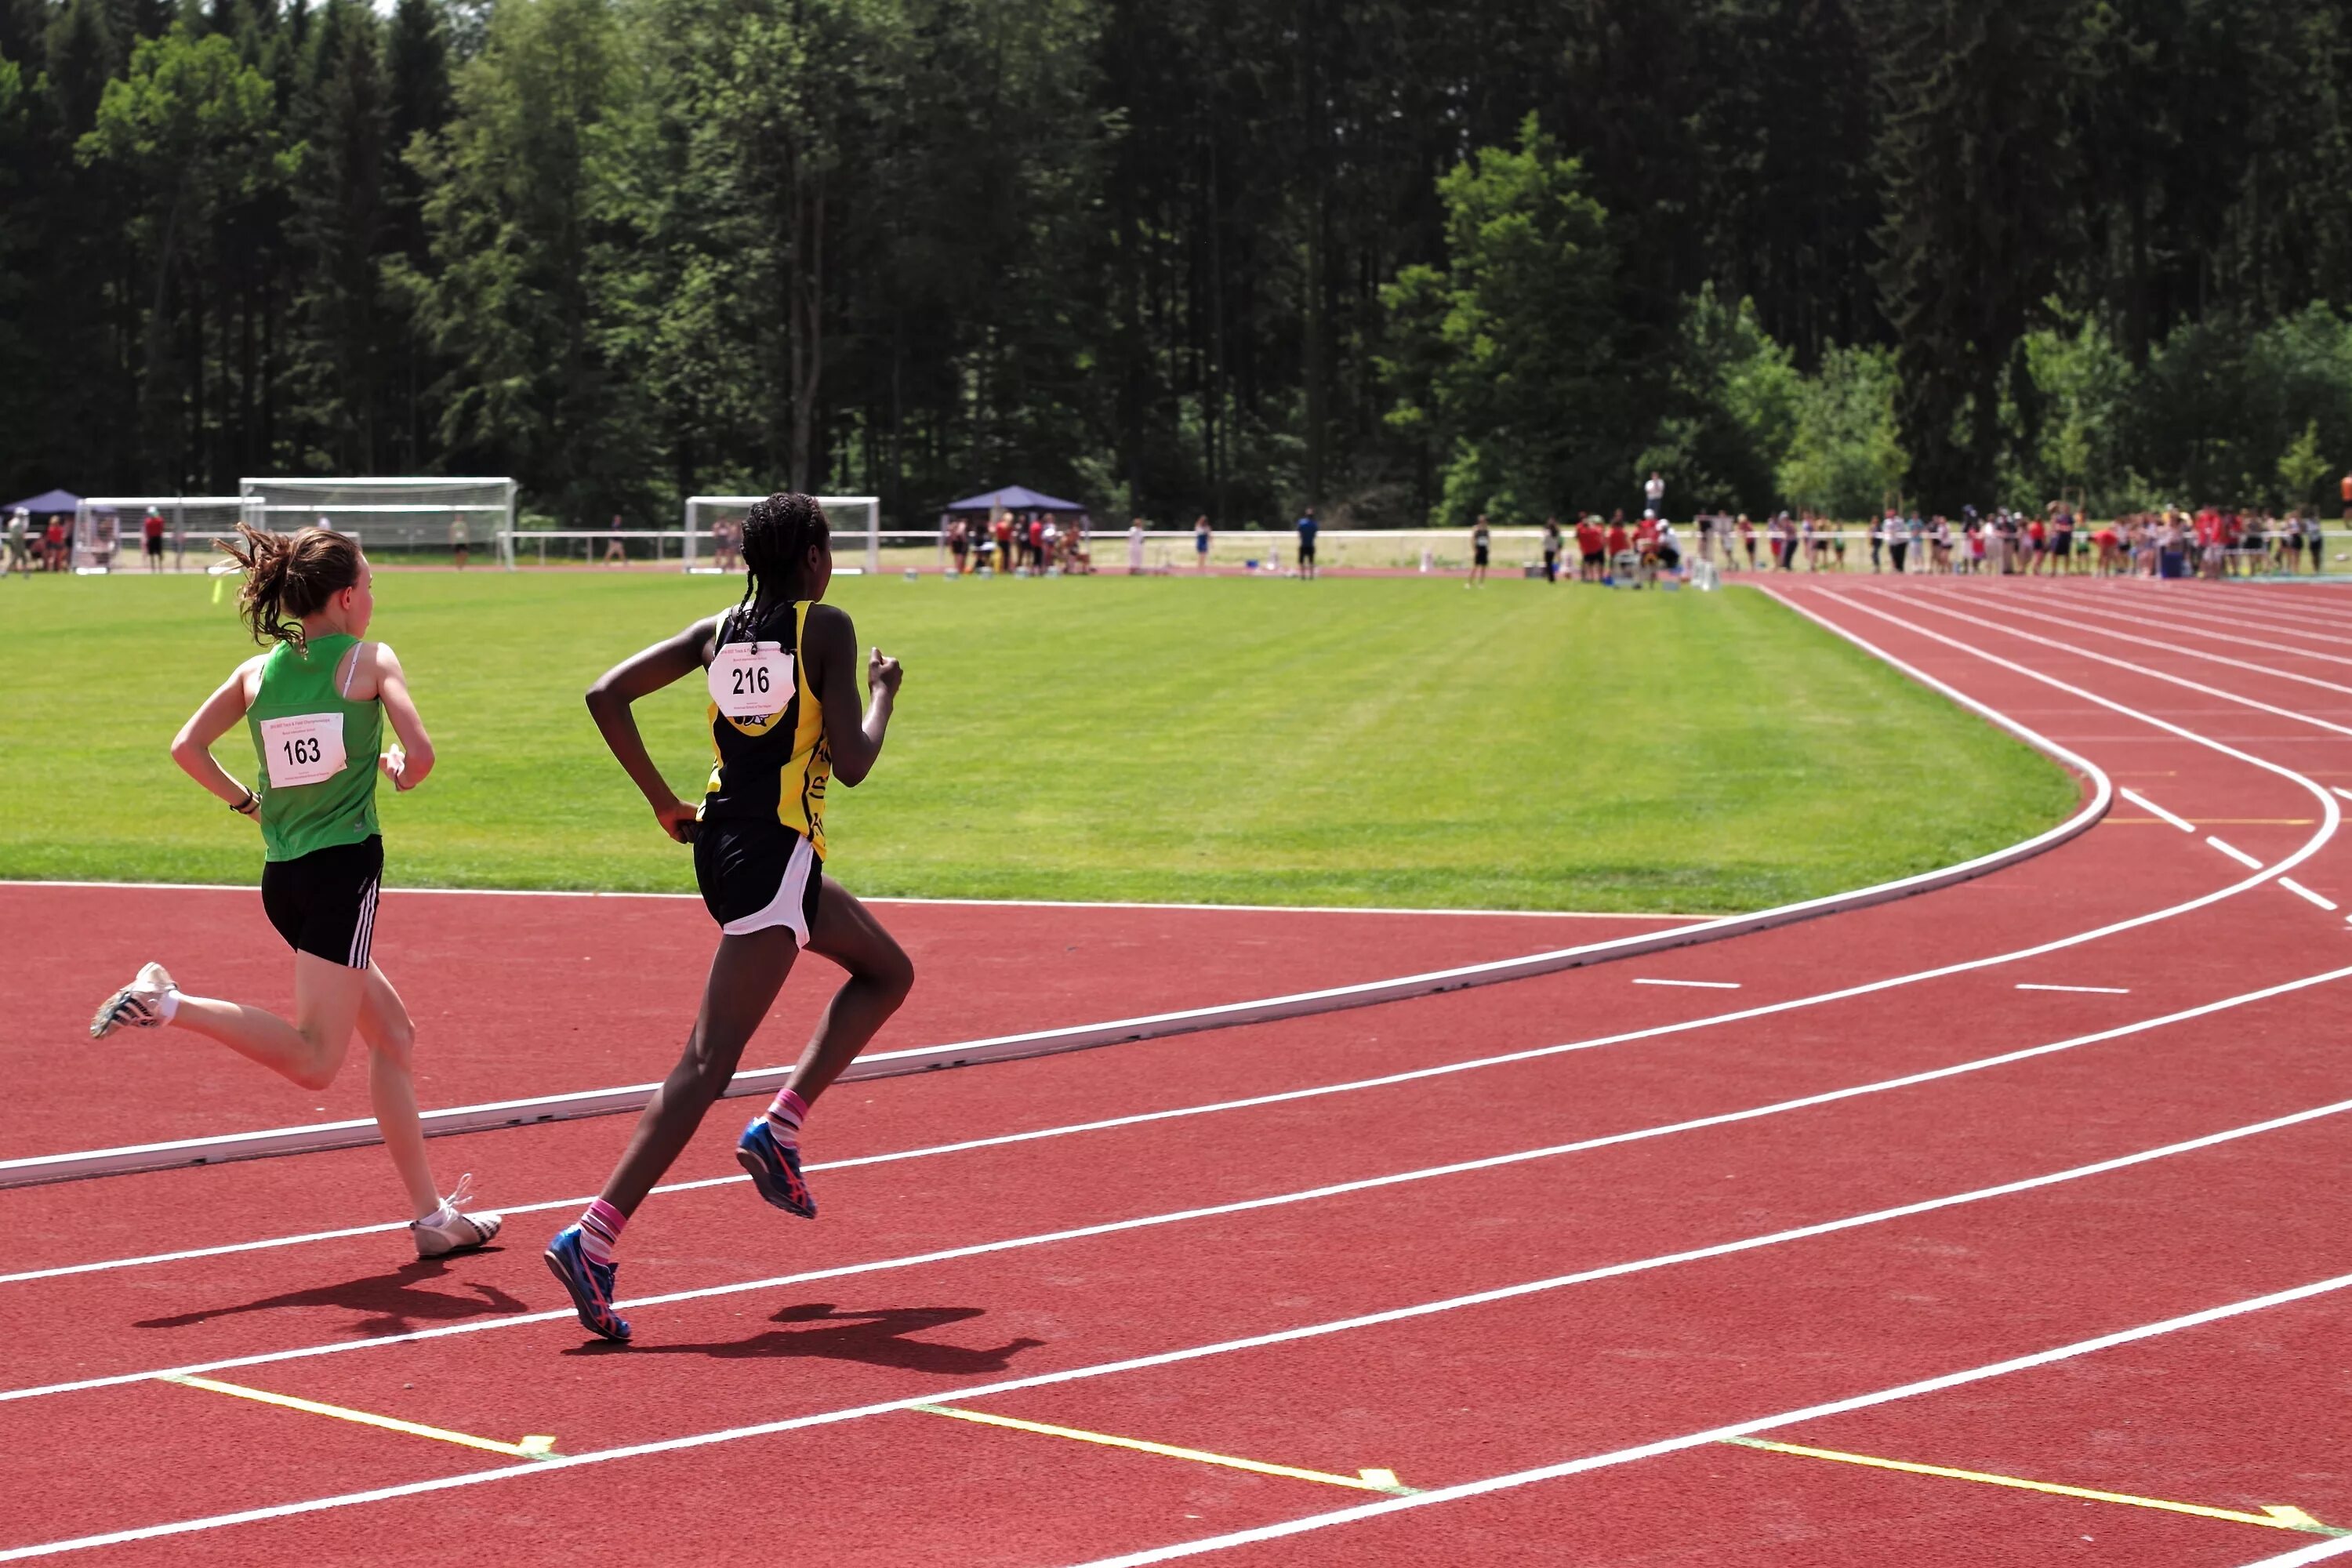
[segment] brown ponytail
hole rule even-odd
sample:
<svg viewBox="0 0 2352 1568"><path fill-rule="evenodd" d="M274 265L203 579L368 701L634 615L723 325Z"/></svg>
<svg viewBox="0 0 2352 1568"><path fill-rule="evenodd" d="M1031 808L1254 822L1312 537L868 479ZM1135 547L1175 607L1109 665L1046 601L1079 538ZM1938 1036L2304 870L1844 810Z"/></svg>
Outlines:
<svg viewBox="0 0 2352 1568"><path fill-rule="evenodd" d="M260 531L240 521L237 541L218 541L218 547L243 568L247 578L239 595L239 607L257 642L281 641L301 649L307 641L299 620L321 608L334 594L358 583L362 562L359 545L347 536L321 528L288 535Z"/></svg>

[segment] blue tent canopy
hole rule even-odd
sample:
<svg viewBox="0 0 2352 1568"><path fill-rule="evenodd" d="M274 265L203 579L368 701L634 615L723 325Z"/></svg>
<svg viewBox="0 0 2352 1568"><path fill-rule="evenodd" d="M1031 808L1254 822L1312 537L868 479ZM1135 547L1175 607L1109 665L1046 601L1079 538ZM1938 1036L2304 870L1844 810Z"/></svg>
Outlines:
<svg viewBox="0 0 2352 1568"><path fill-rule="evenodd" d="M950 512L975 511L992 513L1000 509L1008 511L1083 512L1086 509L1078 504L1051 497L1021 486L1013 486L974 496L952 503L944 510Z"/></svg>
<svg viewBox="0 0 2352 1568"><path fill-rule="evenodd" d="M37 514L72 512L78 509L79 498L61 489L51 490L14 503L3 510L8 511L22 510Z"/></svg>

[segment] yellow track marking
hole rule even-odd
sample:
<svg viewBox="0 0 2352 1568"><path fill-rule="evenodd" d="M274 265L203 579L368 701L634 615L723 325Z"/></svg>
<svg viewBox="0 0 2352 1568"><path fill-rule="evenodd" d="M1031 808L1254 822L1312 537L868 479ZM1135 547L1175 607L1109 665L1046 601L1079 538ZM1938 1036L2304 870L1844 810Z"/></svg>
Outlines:
<svg viewBox="0 0 2352 1568"><path fill-rule="evenodd" d="M552 1436L529 1435L520 1443L510 1444L361 1411L188 1374L163 1374L159 1380L312 1414L522 1458L542 1458L553 1454L556 1439Z"/></svg>
<svg viewBox="0 0 2352 1568"><path fill-rule="evenodd" d="M1352 1477L1274 1464L1200 1450L1040 1423L956 1407L922 1404L905 1407L911 1410L966 1421L1188 1460L1277 1477L1300 1479L1350 1489L1400 1495L1415 1495L1419 1489L1401 1485L1392 1470L1368 1468Z"/></svg>
<svg viewBox="0 0 2352 1568"><path fill-rule="evenodd" d="M1722 1441L1747 1447L1884 1469L1975 1482L2008 1488L2329 1536L2352 1535L2352 1531L2325 1525L2299 1509L2284 1505L2268 1505L2258 1513L2109 1492L2059 1484L1746 1437L1731 1437Z"/></svg>

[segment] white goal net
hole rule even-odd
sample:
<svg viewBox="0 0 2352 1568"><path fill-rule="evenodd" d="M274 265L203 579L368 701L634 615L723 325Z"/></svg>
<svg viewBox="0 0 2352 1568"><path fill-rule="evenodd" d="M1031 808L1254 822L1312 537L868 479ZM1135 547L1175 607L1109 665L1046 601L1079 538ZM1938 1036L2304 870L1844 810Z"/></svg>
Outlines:
<svg viewBox="0 0 2352 1568"><path fill-rule="evenodd" d="M684 519L683 563L688 573L721 573L740 570L740 527L750 508L766 497L755 495L698 495L686 499ZM877 497L816 496L835 537L836 562L841 558L843 541L853 536L863 543L863 570L869 574L880 571L880 510Z"/></svg>
<svg viewBox="0 0 2352 1568"><path fill-rule="evenodd" d="M75 571L88 574L142 570L187 570L192 553L197 570L218 559L213 541L233 536L242 510L240 497L172 496L86 497L77 505L70 561ZM152 517L161 523L156 550L147 549L148 521Z"/></svg>
<svg viewBox="0 0 2352 1568"><path fill-rule="evenodd" d="M244 479L240 484L244 520L257 528L287 533L306 526L325 526L352 537L372 553L396 552L436 557L493 553L500 564L511 567L517 485L509 478L398 477L394 478L299 478Z"/></svg>

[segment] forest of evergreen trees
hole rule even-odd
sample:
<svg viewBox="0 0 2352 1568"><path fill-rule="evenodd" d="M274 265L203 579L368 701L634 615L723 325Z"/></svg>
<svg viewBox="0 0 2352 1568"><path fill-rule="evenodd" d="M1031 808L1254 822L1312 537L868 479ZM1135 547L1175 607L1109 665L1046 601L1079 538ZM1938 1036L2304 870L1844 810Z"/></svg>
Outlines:
<svg viewBox="0 0 2352 1568"><path fill-rule="evenodd" d="M562 523L669 521L683 492L780 487L877 493L908 523L963 490L1017 481L1083 496L1104 516L1277 521L1304 502L1358 524L1633 504L1648 468L1669 472L1674 503L1863 512L1898 494L1922 505L2316 500L2352 447L2352 0L0 0L0 489L221 492L262 473L512 473L532 510Z"/></svg>

